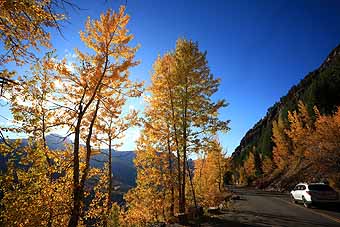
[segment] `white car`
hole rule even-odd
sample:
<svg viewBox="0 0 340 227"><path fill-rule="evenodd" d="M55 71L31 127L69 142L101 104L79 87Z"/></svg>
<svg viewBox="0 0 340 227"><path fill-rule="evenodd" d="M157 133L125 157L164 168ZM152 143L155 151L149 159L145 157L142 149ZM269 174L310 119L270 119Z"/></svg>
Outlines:
<svg viewBox="0 0 340 227"><path fill-rule="evenodd" d="M300 183L295 186L295 187L290 193L292 201L292 202L296 203L299 201L303 203L305 207L309 208L312 204L331 203L339 203L339 194L332 188L328 185L323 183Z"/></svg>

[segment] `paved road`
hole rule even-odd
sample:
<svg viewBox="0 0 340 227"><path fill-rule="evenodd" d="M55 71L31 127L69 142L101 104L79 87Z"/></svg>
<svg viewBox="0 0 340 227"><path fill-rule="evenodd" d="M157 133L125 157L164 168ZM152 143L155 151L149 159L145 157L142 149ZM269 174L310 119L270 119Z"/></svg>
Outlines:
<svg viewBox="0 0 340 227"><path fill-rule="evenodd" d="M288 194L267 192L251 189L234 189L235 193L240 196L240 200L233 201L229 211L225 211L221 214L214 216L215 220L215 224L205 226L276 226L299 227L316 227L335 226L340 227L340 207L334 206L332 209L318 208L307 209L301 205L296 205L290 202Z"/></svg>

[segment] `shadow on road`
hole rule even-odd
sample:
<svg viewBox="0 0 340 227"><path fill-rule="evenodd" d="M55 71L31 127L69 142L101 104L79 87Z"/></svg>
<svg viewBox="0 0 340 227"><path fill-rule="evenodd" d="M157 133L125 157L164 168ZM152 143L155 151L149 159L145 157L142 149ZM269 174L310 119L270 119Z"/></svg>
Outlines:
<svg viewBox="0 0 340 227"><path fill-rule="evenodd" d="M340 213L340 203L338 204L321 204L315 205L315 207L312 207L320 210L323 210L335 212Z"/></svg>
<svg viewBox="0 0 340 227"><path fill-rule="evenodd" d="M248 192L237 191L236 194L242 196L242 195L251 196L256 196L273 197L277 197L288 198L289 196L289 194L285 193L274 192L258 191L246 191Z"/></svg>
<svg viewBox="0 0 340 227"><path fill-rule="evenodd" d="M205 225L203 224L200 226L205 227L227 227L225 226L232 227L256 227L261 225L251 225L243 223L237 222L238 221L224 220L217 217L211 217L206 221L210 224L209 225Z"/></svg>
<svg viewBox="0 0 340 227"><path fill-rule="evenodd" d="M233 214L237 216L239 220L243 223L242 219L243 221L244 219L246 225L251 226L305 226L315 226L326 227L330 226L334 227L338 226L337 224L331 225L325 225L324 223L309 220L303 217L290 216L286 215L278 215L260 212L246 211L234 211Z"/></svg>

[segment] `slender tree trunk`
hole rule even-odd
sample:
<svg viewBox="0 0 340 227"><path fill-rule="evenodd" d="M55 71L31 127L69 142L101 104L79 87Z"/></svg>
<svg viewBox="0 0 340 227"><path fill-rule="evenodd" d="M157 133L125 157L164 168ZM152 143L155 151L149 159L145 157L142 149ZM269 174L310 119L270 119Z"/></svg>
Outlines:
<svg viewBox="0 0 340 227"><path fill-rule="evenodd" d="M82 114L79 114L75 131L74 149L73 156L73 205L71 213L71 216L68 225L68 227L77 227L80 215L81 201L81 194L79 182L79 153L80 133L80 129L82 118Z"/></svg>
<svg viewBox="0 0 340 227"><path fill-rule="evenodd" d="M184 149L185 145L183 148L183 167L182 172L183 170L182 175L182 199L181 203L182 207L182 212L185 213L186 209L186 203L185 205L186 201L185 190L186 176L185 176L187 166L186 168L186 161L185 163L186 155L186 151Z"/></svg>
<svg viewBox="0 0 340 227"><path fill-rule="evenodd" d="M218 179L217 180L219 191L219 192L223 191L221 189L221 169L220 160L219 156L217 156L217 160L218 170Z"/></svg>
<svg viewBox="0 0 340 227"><path fill-rule="evenodd" d="M95 111L90 123L89 130L86 140L86 155L84 172L82 176L81 182L80 184L83 191L83 189L89 172L89 168L91 153L92 152L91 145L91 139L92 137L94 124L96 119L99 107L100 101L101 100L97 100Z"/></svg>
<svg viewBox="0 0 340 227"><path fill-rule="evenodd" d="M191 188L192 193L195 207L196 209L198 208L197 204L195 191L193 183L192 175L188 161L189 160L186 160L187 164L187 168L189 176L189 177Z"/></svg>
<svg viewBox="0 0 340 227"><path fill-rule="evenodd" d="M46 133L46 127L45 116L45 112L43 112L42 117L42 130L43 146L45 150L44 151L45 157L48 164L48 167L51 167L52 165L51 159L49 157L46 150L48 147L47 148ZM47 227L52 227L53 217L53 210L51 206L51 202L53 201L53 196L50 197L50 198L52 201L49 200L49 205L48 210L49 208L48 220ZM47 174L49 179L50 184L54 183L53 182L53 178L52 173L49 172L49 169Z"/></svg>
<svg viewBox="0 0 340 227"><path fill-rule="evenodd" d="M73 164L74 162L73 171L73 205L69 222L67 227L77 227L80 215L81 202L83 198L83 193L84 183L87 176L87 171L88 165L86 164L84 173L81 182L79 182L80 175L79 162L79 156L80 130L81 124L83 117L87 110L94 101L96 96L100 91L102 87L102 81L104 77L107 70L108 63L109 61L108 56L106 53L104 66L102 74L88 102L84 106L82 105L86 94L85 89L82 95L79 106L79 111L76 128L75 129L75 138L74 145ZM87 152L86 161L87 159L89 164L89 156L91 153L90 143L91 135L88 135L86 144ZM99 99L96 106L95 114L91 122L92 126L90 126L89 133L93 134L92 133L92 129L97 113L99 106Z"/></svg>
<svg viewBox="0 0 340 227"><path fill-rule="evenodd" d="M186 195L185 197L186 172L187 148L187 111L188 97L187 93L188 93L188 87L187 74L185 77L185 91L183 103L184 105L184 110L182 118L183 130L183 159L182 186L182 209L184 213L186 210Z"/></svg>
<svg viewBox="0 0 340 227"><path fill-rule="evenodd" d="M91 146L91 139L92 137L94 124L96 119L99 107L100 101L101 100L97 100L95 111L92 118L90 123L89 130L86 140L86 152L85 165L84 169L80 182L79 186L80 196L81 201L84 202L84 191L86 179L87 179L90 168L90 159L92 151ZM80 213L80 214L83 218L84 213L85 212Z"/></svg>
<svg viewBox="0 0 340 227"><path fill-rule="evenodd" d="M170 216L173 217L174 215L174 192L173 175L173 169L172 156L170 144L170 139L168 134L167 140L168 150L168 159L170 171L170 177L171 183L170 187L171 193L171 199L170 212Z"/></svg>
<svg viewBox="0 0 340 227"><path fill-rule="evenodd" d="M47 147L46 137L45 133L46 129L45 120L45 113L43 110L42 117L42 137L43 141L44 153L48 167L51 167L51 162L49 157L46 151ZM49 199L48 211L49 209L48 220L47 226L50 227L52 226L52 212L51 203ZM48 170L47 177L49 180L50 184L52 184L52 175L53 174L49 173L49 168ZM52 200L52 197L51 198Z"/></svg>
<svg viewBox="0 0 340 227"><path fill-rule="evenodd" d="M181 163L180 154L179 150L177 150L177 164L178 180L178 191L179 197L178 201L179 209L179 213L183 213L182 204L182 190L181 173L181 168L180 161Z"/></svg>
<svg viewBox="0 0 340 227"><path fill-rule="evenodd" d="M176 123L175 113L173 96L172 91L172 87L168 78L167 79L167 84L169 92L169 96L171 107L171 112L172 122L174 130L174 137L176 148L177 161L177 165L178 189L177 187L178 193L178 201L179 213L184 213L185 211L184 209L183 211L182 198L183 196L182 191L182 187L181 166L181 160L179 146L178 135Z"/></svg>
<svg viewBox="0 0 340 227"><path fill-rule="evenodd" d="M107 216L104 222L104 226L108 226L108 220L107 220L109 216L112 205L111 197L113 184L112 179L112 140L110 136L109 137L109 151L108 168L109 168L108 173L108 193L107 198L108 196L107 205L107 211L106 209Z"/></svg>

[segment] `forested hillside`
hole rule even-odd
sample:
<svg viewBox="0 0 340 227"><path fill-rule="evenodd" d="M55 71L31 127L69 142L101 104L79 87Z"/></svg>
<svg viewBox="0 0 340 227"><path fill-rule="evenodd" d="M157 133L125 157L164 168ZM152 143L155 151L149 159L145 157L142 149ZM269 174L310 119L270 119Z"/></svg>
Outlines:
<svg viewBox="0 0 340 227"><path fill-rule="evenodd" d="M268 164L268 160L274 161L273 152L275 145L275 135L273 135L273 128L281 129L282 133L286 136L288 128L292 125L288 115L299 109L299 103L303 105L314 123L317 117L314 108L316 107L321 115L329 116L335 113L340 103L340 46L337 46L329 55L321 66L316 70L310 73L295 86L290 89L287 95L283 96L278 102L268 109L266 116L256 123L253 128L248 131L241 141L240 144L232 155L232 161L235 167L239 169L252 159L256 174L250 178L251 181L266 173L265 169ZM239 170L236 175L238 176L244 174ZM287 152L292 152L293 147Z"/></svg>

